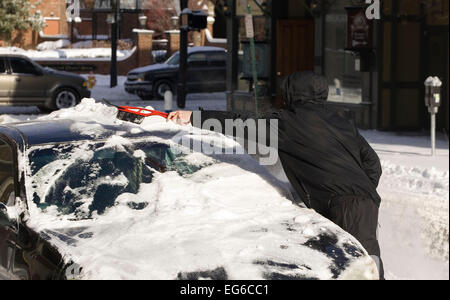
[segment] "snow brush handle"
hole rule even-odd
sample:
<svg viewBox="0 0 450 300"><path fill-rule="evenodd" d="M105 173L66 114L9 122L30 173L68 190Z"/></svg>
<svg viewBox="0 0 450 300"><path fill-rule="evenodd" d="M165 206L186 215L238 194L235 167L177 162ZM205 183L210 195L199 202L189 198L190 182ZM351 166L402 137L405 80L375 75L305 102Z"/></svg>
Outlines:
<svg viewBox="0 0 450 300"><path fill-rule="evenodd" d="M120 111L137 115L144 117L157 116L159 116L167 119L169 114L162 112L154 110L150 110L148 109L135 107L125 106L118 106L119 111Z"/></svg>

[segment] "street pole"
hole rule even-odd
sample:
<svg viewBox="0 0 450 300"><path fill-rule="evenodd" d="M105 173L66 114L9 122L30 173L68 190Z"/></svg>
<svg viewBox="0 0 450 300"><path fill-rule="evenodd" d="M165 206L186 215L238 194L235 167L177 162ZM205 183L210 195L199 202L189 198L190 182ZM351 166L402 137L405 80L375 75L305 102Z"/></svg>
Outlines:
<svg viewBox="0 0 450 300"><path fill-rule="evenodd" d="M435 156L436 154L436 115L437 114L433 113L431 115L431 136L432 156Z"/></svg>
<svg viewBox="0 0 450 300"><path fill-rule="evenodd" d="M73 45L75 41L74 36L74 18L72 18L70 24L71 24L70 28L71 34L71 44Z"/></svg>
<svg viewBox="0 0 450 300"><path fill-rule="evenodd" d="M256 58L255 41L254 34L253 17L250 4L248 4L248 13L246 22L247 30L247 36L250 40L250 48L252 64L253 78L254 85L255 105L255 112L256 118L259 118L259 114L258 91L258 76L256 62Z"/></svg>
<svg viewBox="0 0 450 300"><path fill-rule="evenodd" d="M118 24L118 18L120 6L120 0L112 0L112 4L113 20L111 26L111 36L112 34L111 41L111 55L110 78L110 87L112 88L116 86L117 86L117 36L118 30L117 32Z"/></svg>
<svg viewBox="0 0 450 300"><path fill-rule="evenodd" d="M179 108L185 108L186 100L186 79L187 71L188 65L187 67L188 47L188 29L183 26L180 26L180 62L178 82L177 93L177 104ZM180 0L181 11L188 7L188 0Z"/></svg>

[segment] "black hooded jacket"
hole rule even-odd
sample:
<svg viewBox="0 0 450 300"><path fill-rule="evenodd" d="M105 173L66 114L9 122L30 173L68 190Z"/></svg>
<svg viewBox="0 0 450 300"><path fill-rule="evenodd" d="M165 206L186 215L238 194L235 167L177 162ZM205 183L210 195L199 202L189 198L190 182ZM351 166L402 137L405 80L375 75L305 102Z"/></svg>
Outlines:
<svg viewBox="0 0 450 300"><path fill-rule="evenodd" d="M381 200L376 190L382 172L379 158L354 125L327 107L326 103L328 96L328 84L325 78L310 72L294 73L282 82L283 96L288 109L273 114L267 119L278 119L278 148L279 156L285 172L291 184L307 206L321 212L326 212L332 199L342 196L359 196L372 199L379 207ZM200 125L207 119L214 119L219 120L225 129L225 119L249 119L249 116L230 112L202 111Z"/></svg>

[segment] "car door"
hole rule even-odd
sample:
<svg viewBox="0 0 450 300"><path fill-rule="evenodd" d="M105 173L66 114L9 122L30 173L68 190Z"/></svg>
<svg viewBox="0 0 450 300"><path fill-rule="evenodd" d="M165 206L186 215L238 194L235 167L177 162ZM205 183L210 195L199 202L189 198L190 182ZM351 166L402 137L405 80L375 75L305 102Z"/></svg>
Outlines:
<svg viewBox="0 0 450 300"><path fill-rule="evenodd" d="M220 92L226 90L226 62L227 58L226 56L226 52L213 52L206 54L209 62L209 67L208 74L210 88L208 89L212 92Z"/></svg>
<svg viewBox="0 0 450 300"><path fill-rule="evenodd" d="M3 216L5 216L6 206L14 204L15 194L14 172L13 155L13 151L9 144L8 144L0 138L0 207L3 211ZM16 229L7 222L6 223L4 217L0 223L0 266L9 272L12 272L15 252L16 233Z"/></svg>
<svg viewBox="0 0 450 300"><path fill-rule="evenodd" d="M193 53L188 56L187 86L188 92L193 93L203 92L207 92L209 85L208 80L209 80L208 76L209 66L207 58L206 53L196 52L198 53Z"/></svg>
<svg viewBox="0 0 450 300"><path fill-rule="evenodd" d="M3 56L4 57L0 56L0 104L3 103L8 103L10 99L9 98L9 94L11 90L15 87L15 82L9 72L9 67L7 59L7 57Z"/></svg>
<svg viewBox="0 0 450 300"><path fill-rule="evenodd" d="M15 205L15 201L18 191L18 181L16 177L16 167L15 152L9 143L0 136L0 210L3 210L3 218L0 217L0 270L8 272L11 278L26 279L58 279L63 278L62 269L62 257L54 247L52 246L37 233L29 228L20 220L8 222L4 212L10 207Z"/></svg>
<svg viewBox="0 0 450 300"><path fill-rule="evenodd" d="M14 81L14 88L10 92L10 96L14 102L24 102L32 104L33 103L42 101L46 94L47 84L42 72L30 61L28 59L21 57L9 57L12 80Z"/></svg>

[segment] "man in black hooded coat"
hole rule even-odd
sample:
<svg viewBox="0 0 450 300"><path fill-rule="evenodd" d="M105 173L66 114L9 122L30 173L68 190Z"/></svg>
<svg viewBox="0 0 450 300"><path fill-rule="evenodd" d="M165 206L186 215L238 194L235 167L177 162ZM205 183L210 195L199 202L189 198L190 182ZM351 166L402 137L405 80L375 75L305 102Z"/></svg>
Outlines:
<svg viewBox="0 0 450 300"><path fill-rule="evenodd" d="M274 113L266 119L278 119L278 149L279 157L289 181L306 206L315 210L357 238L373 258L377 265L382 279L384 274L377 237L378 215L381 199L376 190L382 172L379 158L354 125L327 107L328 85L326 78L311 72L300 72L291 75L283 81L281 88L287 109ZM193 112L178 111L170 114L169 119L182 124L191 123L195 126L201 127L205 120L212 119L219 120L225 130L225 120L250 119L251 116L231 112L201 111L200 120L194 120ZM274 130L269 126L269 130Z"/></svg>

